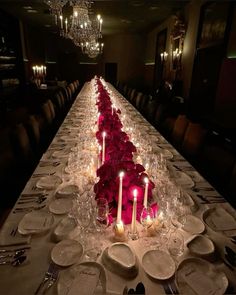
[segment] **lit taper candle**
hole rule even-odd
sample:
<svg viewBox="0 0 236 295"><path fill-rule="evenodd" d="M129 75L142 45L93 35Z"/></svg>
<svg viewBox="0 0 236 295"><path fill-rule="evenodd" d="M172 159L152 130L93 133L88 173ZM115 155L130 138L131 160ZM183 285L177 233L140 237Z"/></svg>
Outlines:
<svg viewBox="0 0 236 295"><path fill-rule="evenodd" d="M136 223L137 207L137 196L138 192L137 189L134 189L133 194L134 198L133 199L133 204L132 217L131 230L131 234L136 234L137 230L136 227Z"/></svg>
<svg viewBox="0 0 236 295"><path fill-rule="evenodd" d="M119 174L119 188L118 203L117 219L117 223L120 223L121 221L122 205L122 198L123 182L124 173L122 170Z"/></svg>
<svg viewBox="0 0 236 295"><path fill-rule="evenodd" d="M144 180L145 184L144 197L143 205L146 209L147 207L148 193L148 189L149 181L147 177L145 177Z"/></svg>
<svg viewBox="0 0 236 295"><path fill-rule="evenodd" d="M104 164L105 160L105 148L106 150L105 143L106 133L105 130L102 134L103 141L102 146L102 164Z"/></svg>

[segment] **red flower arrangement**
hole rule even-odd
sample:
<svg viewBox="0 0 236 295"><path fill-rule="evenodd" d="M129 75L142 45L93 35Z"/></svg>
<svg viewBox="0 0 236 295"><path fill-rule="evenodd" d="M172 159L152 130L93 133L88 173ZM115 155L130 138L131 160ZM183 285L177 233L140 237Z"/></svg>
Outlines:
<svg viewBox="0 0 236 295"><path fill-rule="evenodd" d="M107 198L112 218L117 216L118 195L119 187L119 172L124 171L122 198L122 221L126 224L131 223L133 200L133 191L136 187L138 191L137 204L137 219L140 220L140 217L143 206L144 186L145 188L144 179L146 176L144 167L139 164L135 164L133 160L133 155L136 151L136 148L130 140L127 134L122 131L122 124L119 118L120 110L112 109L112 104L108 93L99 79L96 79L98 92L97 106L100 113L97 124L98 124L98 129L96 136L99 144L102 145L102 132L106 132L106 151L104 164L97 170L97 176L99 177L99 181L95 184L94 189L97 198ZM154 186L153 182L149 181L148 192L148 198L152 199L152 190Z"/></svg>

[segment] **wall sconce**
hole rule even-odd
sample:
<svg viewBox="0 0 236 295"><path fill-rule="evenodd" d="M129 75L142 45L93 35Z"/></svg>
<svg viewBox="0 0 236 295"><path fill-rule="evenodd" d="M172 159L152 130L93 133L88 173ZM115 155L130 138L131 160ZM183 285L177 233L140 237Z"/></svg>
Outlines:
<svg viewBox="0 0 236 295"><path fill-rule="evenodd" d="M179 48L176 48L172 53L172 59L173 69L175 69L179 68L181 62L182 52Z"/></svg>
<svg viewBox="0 0 236 295"><path fill-rule="evenodd" d="M163 62L167 61L168 55L169 54L165 51L160 54L161 58L162 63Z"/></svg>

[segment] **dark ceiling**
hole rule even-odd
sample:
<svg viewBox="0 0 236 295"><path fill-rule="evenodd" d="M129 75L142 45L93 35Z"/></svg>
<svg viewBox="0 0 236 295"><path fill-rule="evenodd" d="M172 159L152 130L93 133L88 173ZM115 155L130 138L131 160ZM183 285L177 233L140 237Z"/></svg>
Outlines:
<svg viewBox="0 0 236 295"><path fill-rule="evenodd" d="M148 29L161 22L171 15L182 9L189 1L181 0L177 1L167 0L95 0L91 8L92 14L101 14L104 21L103 26L103 34L105 35L129 32L140 32ZM55 31L54 19L49 12L49 7L41 0L33 0L29 1L23 0L0 0L0 8L10 13L24 21L51 31ZM71 15L72 8L67 4L64 10L67 16Z"/></svg>

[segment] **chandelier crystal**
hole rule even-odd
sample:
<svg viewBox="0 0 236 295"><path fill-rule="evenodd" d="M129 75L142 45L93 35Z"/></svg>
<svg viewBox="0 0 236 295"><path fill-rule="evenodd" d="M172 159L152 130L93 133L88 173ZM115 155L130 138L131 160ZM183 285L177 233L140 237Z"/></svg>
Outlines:
<svg viewBox="0 0 236 295"><path fill-rule="evenodd" d="M51 14L55 16L55 21L57 25L57 21L60 16L62 16L62 9L68 1L69 0L44 0L44 1L50 8L50 10Z"/></svg>
<svg viewBox="0 0 236 295"><path fill-rule="evenodd" d="M50 6L51 13L55 14L56 23L58 23L60 30L60 36L71 39L75 45L81 47L83 53L87 54L89 57L93 58L102 53L104 44L99 42L102 37L102 28L103 20L99 14L96 18L90 18L90 14L89 10L91 6L92 2L91 0L44 0L44 2ZM62 12L62 7L68 2L72 9L72 15L64 20Z"/></svg>

